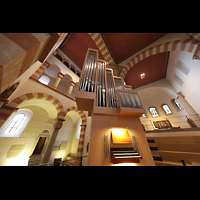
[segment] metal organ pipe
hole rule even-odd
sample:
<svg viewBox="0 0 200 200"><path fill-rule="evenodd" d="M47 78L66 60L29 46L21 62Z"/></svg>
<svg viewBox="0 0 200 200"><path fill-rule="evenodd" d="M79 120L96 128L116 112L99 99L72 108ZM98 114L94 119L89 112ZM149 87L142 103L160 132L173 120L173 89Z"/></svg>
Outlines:
<svg viewBox="0 0 200 200"><path fill-rule="evenodd" d="M109 107L112 107L117 108L118 106L117 102L116 97L114 86L113 78L112 73L110 70L107 70L106 73L107 85L108 93Z"/></svg>
<svg viewBox="0 0 200 200"><path fill-rule="evenodd" d="M96 64L97 56L96 52L93 52L89 51L88 54L86 61L85 66L83 73L81 82L80 87L80 91L94 92L95 88L95 82L96 68Z"/></svg>
<svg viewBox="0 0 200 200"><path fill-rule="evenodd" d="M95 51L89 50L87 56L85 63L85 66L83 70L79 90L81 91L90 92L94 92L95 90L95 82L97 86L96 89L96 105L102 107L107 107L107 102L108 102L108 106L111 107L115 108L119 108L119 101L121 102L121 106L123 107L136 108L142 108L141 104L137 95L137 94L132 93L123 91L119 91L119 97L120 99L116 99L116 97L118 98L115 93L115 89L123 90L123 83L122 82L120 78L113 77L113 75L112 71L108 69L106 70L105 62L100 61L100 59L97 63L97 52ZM124 89L127 90L132 90L131 88L125 87ZM108 100L108 101L105 100L107 96ZM107 84L107 89L106 86L106 82Z"/></svg>
<svg viewBox="0 0 200 200"><path fill-rule="evenodd" d="M106 107L106 95L105 80L105 64L102 62L98 62L97 84L97 106Z"/></svg>

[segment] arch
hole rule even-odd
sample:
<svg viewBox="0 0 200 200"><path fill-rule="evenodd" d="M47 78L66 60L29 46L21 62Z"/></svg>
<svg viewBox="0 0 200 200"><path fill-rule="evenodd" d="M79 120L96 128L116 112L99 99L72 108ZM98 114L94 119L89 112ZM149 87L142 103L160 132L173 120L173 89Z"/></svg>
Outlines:
<svg viewBox="0 0 200 200"><path fill-rule="evenodd" d="M45 69L41 75L45 74L52 78L57 78L58 73L61 71L60 67L55 64L51 64L48 66L49 67Z"/></svg>
<svg viewBox="0 0 200 200"><path fill-rule="evenodd" d="M71 108L67 108L65 112L66 112L66 116L68 112L72 111L76 111L81 117L82 121L82 125L86 125L87 123L87 118L84 112L77 109L79 108L76 107L69 107Z"/></svg>
<svg viewBox="0 0 200 200"><path fill-rule="evenodd" d="M162 44L157 45L148 49L144 51L139 54L126 64L126 66L121 70L120 77L121 75L124 79L129 70L136 64L146 58L159 53L170 51L184 51L192 53L194 53L194 56L200 56L200 42L196 40L192 39L187 39L185 40L178 40L166 42Z"/></svg>
<svg viewBox="0 0 200 200"><path fill-rule="evenodd" d="M80 157L81 157L83 153L84 141L85 137L85 133L87 122L87 118L84 112L77 109L79 108L75 107L71 107L67 109L66 110L66 116L67 114L67 113L71 111L75 111L81 116L82 122L80 134L80 137L78 147L77 156ZM81 162L80 159L76 159L78 160L75 160L76 165L80 165Z"/></svg>
<svg viewBox="0 0 200 200"><path fill-rule="evenodd" d="M187 34L190 38L195 39L199 41L200 41L200 33L187 33Z"/></svg>
<svg viewBox="0 0 200 200"><path fill-rule="evenodd" d="M7 104L12 107L16 107L24 101L32 99L42 99L48 101L53 104L56 108L58 113L57 116L57 118L61 119L65 119L64 118L66 114L64 111L64 109L62 105L59 100L55 98L51 95L49 95L42 93L26 93L28 94L24 94L16 98L9 103Z"/></svg>

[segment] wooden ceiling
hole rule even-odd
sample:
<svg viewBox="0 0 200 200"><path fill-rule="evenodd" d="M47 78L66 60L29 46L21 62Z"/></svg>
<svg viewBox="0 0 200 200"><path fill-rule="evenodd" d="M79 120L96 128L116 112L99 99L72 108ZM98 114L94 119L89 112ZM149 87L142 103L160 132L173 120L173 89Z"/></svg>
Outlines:
<svg viewBox="0 0 200 200"><path fill-rule="evenodd" d="M169 52L165 52L157 54L156 54L145 59L140 62L139 62L132 68L129 71L125 77L125 79L124 79L127 85L131 85L133 88L137 88L144 85L157 81L166 77L166 73L168 61ZM145 78L143 79L141 79L140 74L142 74L145 73Z"/></svg>
<svg viewBox="0 0 200 200"><path fill-rule="evenodd" d="M158 39L164 35L166 34L162 33L102 33L102 35L107 44L110 51L113 57L116 64L118 64L124 60L137 52L151 43Z"/></svg>
<svg viewBox="0 0 200 200"><path fill-rule="evenodd" d="M167 34L165 33L101 33L93 37L94 34L82 33L70 33L63 42L60 46L60 49L78 65L82 69L83 64L88 47L99 50L99 58L105 60L104 49L108 49L106 55L110 54L114 62L113 65L121 67L120 63L157 40ZM130 85L134 88L139 87L158 80L165 78L168 58L168 53L162 53L152 56L151 56L136 64L132 69L128 71L125 78L125 82ZM139 78L141 73L145 73L146 75L144 79ZM104 48L99 46L104 42ZM102 49L101 51L98 49Z"/></svg>
<svg viewBox="0 0 200 200"><path fill-rule="evenodd" d="M98 48L95 43L91 37L88 33L70 33L68 36L61 45L60 48L66 55L70 58L82 69L82 68L86 54L88 48L97 49L98 51ZM99 53L99 57L100 59L104 59L100 52Z"/></svg>

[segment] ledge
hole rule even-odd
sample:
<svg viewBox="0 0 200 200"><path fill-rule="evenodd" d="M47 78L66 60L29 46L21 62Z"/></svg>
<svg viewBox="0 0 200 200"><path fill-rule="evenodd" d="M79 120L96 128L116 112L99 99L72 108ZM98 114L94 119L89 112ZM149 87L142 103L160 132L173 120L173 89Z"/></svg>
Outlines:
<svg viewBox="0 0 200 200"><path fill-rule="evenodd" d="M158 130L153 130L145 131L145 133L148 133L146 134L151 133L156 133L171 132L177 132L192 131L200 131L200 128L198 127L196 128L187 128L181 129L183 128L176 129L172 129Z"/></svg>

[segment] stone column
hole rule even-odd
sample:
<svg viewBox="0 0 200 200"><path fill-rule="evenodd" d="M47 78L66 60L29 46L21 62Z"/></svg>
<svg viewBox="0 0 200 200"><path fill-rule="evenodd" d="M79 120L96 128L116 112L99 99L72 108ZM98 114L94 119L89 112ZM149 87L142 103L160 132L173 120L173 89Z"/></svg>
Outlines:
<svg viewBox="0 0 200 200"><path fill-rule="evenodd" d="M76 83L72 81L71 80L70 84L67 94L67 96L71 96L72 90L73 92L73 87L74 87Z"/></svg>
<svg viewBox="0 0 200 200"><path fill-rule="evenodd" d="M55 89L56 89L59 84L61 80L64 76L64 73L63 75L60 71L58 74L58 77L54 84L55 85L51 87Z"/></svg>
<svg viewBox="0 0 200 200"><path fill-rule="evenodd" d="M50 141L48 145L47 149L45 153L41 163L40 165L43 166L48 166L49 164L50 156L51 156L54 145L55 142L58 134L59 130L62 126L64 119L57 119L57 121L54 126L54 130L50 139Z"/></svg>

